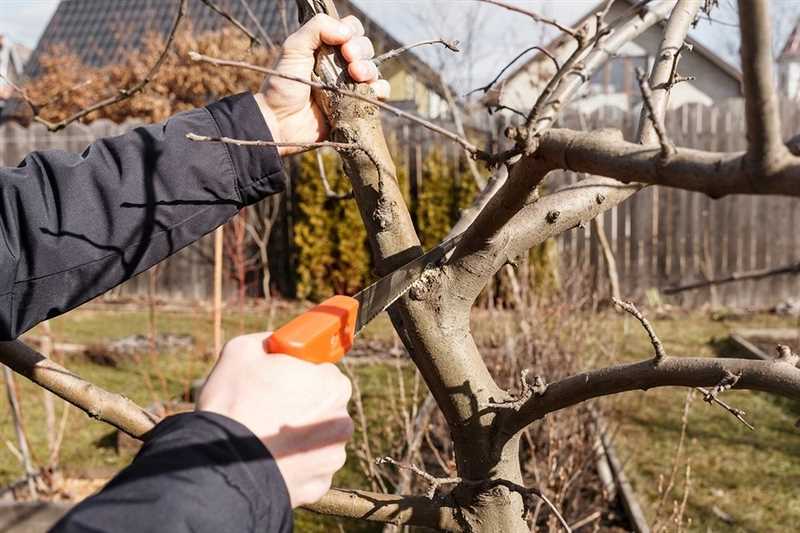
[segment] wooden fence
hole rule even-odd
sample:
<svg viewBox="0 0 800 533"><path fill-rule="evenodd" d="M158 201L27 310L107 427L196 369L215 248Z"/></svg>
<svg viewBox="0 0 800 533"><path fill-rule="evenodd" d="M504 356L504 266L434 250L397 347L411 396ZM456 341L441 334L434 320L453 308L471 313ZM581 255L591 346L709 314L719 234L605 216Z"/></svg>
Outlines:
<svg viewBox="0 0 800 533"><path fill-rule="evenodd" d="M754 269L774 267L800 261L800 235L796 229L800 219L800 200L775 197L730 197L714 201L700 194L651 186L602 216L601 223L617 260L623 295L643 299L648 291ZM733 101L714 107L691 105L669 112L666 122L671 137L677 145L723 151L745 149L743 102ZM132 126L100 121L89 126L74 124L59 134L49 134L39 125L26 129L13 124L0 125L0 162L5 166L16 165L30 150L63 149L80 153L94 138L119 134ZM798 296L800 276L784 275L758 281L748 281L683 293L666 301L687 305L709 303L737 306L767 306ZM581 277L581 290L607 295L607 275L600 244L591 224L567 232L557 239L562 277ZM210 242L208 238L180 252L162 265L159 277L159 294L182 299L207 299L211 285ZM404 165L411 179L412 203L422 187L422 164L428 151L437 146L452 161L464 157L457 147L432 136L427 130L392 120L386 125L398 148L397 165ZM291 206L287 204L284 222L273 235L271 261L274 281L283 294L291 294L293 275ZM621 129L627 139L633 139L639 114L606 108L587 117L566 115L561 124L575 129L608 127ZM795 105L785 104L783 111L786 138L800 130L800 112ZM131 295L146 292L147 280L138 278L117 289L117 294ZM566 172L548 177L546 187L555 187L584 177ZM285 195L290 204L292 193Z"/></svg>

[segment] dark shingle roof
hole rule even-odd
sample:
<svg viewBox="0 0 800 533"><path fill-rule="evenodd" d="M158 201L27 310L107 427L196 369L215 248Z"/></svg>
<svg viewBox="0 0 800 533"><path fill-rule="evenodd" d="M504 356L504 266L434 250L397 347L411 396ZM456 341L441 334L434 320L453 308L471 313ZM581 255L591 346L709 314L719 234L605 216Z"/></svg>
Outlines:
<svg viewBox="0 0 800 533"><path fill-rule="evenodd" d="M62 46L79 56L84 63L91 66L102 66L122 61L127 51L141 47L143 39L151 32L166 36L177 14L178 0L62 0L40 39L28 65L27 73L35 77L39 67L38 62L40 55L55 46ZM249 4L268 34L277 40L284 34L282 17L275 0L251 0ZM229 23L198 0L189 0L187 16L198 33L222 29ZM255 29L248 17L243 4L238 0L214 0L217 4L250 28ZM286 1L286 18L290 27L296 26L296 7L294 2Z"/></svg>
<svg viewBox="0 0 800 533"><path fill-rule="evenodd" d="M26 68L26 73L34 78L39 72L39 56L55 46L62 46L74 53L87 65L98 67L123 61L128 51L141 47L144 38L152 32L166 37L177 13L178 0L62 0L39 41ZM294 0L248 0L248 4L271 39L278 44L286 37L286 26L291 31L297 27L297 8ZM373 20L348 0L337 0L337 6L341 15L355 14L363 22L368 35L372 38L378 52L400 47L400 43ZM198 0L189 0L187 15L196 34L226 28L230 23ZM407 53L400 61L435 88L436 73L430 66L413 53ZM256 27L250 19L241 0L215 0L213 1L257 35Z"/></svg>

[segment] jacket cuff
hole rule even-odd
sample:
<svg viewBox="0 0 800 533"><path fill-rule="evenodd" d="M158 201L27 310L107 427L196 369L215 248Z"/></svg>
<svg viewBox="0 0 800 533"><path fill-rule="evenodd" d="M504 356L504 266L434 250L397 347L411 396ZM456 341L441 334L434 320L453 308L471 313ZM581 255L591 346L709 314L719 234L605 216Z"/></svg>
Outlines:
<svg viewBox="0 0 800 533"><path fill-rule="evenodd" d="M284 191L287 178L277 148L273 146L262 147L242 146L225 143L236 174L236 186L244 205L254 204L269 195ZM257 140L274 141L273 137L254 98L251 93L241 93L213 103L207 107L218 127L222 137L246 140Z"/></svg>
<svg viewBox="0 0 800 533"><path fill-rule="evenodd" d="M251 486L253 491L244 491L260 518L259 525L267 531L291 531L293 519L290 497L285 482L274 458L266 446L247 427L232 419L216 413L204 411L197 411L174 415L164 419L146 435L140 455L145 457L154 452L159 453L174 447L179 449L188 445L208 447L210 456L216 457L217 468L224 471L226 479L235 486ZM203 442L196 442L201 434Z"/></svg>

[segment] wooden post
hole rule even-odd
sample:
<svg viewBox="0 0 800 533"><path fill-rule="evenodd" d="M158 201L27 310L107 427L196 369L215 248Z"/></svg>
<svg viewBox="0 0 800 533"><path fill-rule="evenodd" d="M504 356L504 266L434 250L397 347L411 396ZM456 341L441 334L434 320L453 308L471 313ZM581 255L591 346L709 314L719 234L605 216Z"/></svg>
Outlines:
<svg viewBox="0 0 800 533"><path fill-rule="evenodd" d="M214 347L214 357L217 358L222 350L223 337L222 330L222 293L223 271L223 246L224 230L221 225L215 232L214 247L214 271L213 310L213 325Z"/></svg>
<svg viewBox="0 0 800 533"><path fill-rule="evenodd" d="M52 458L55 453L55 447L57 438L56 425L55 400L53 394L46 389L42 389L43 399L43 405L45 413L45 431L47 439L48 451ZM52 330L49 321L41 322L42 334L41 353L48 359L52 358L53 346Z"/></svg>

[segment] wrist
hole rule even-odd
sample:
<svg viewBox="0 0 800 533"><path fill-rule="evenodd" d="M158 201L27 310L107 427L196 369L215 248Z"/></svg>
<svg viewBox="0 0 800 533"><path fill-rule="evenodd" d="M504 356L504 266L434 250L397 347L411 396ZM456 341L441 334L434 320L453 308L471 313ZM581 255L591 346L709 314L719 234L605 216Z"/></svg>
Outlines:
<svg viewBox="0 0 800 533"><path fill-rule="evenodd" d="M276 115L266 102L264 94L260 92L254 94L254 97L272 137L273 141L277 143L283 142L283 137L280 128L280 124ZM284 147L277 147L278 152L281 156L285 155L287 149Z"/></svg>

